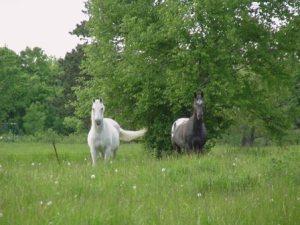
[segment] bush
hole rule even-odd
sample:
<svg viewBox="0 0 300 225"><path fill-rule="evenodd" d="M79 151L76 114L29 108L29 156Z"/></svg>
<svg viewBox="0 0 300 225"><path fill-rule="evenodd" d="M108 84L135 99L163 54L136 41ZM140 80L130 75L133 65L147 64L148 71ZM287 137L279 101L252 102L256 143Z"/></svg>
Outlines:
<svg viewBox="0 0 300 225"><path fill-rule="evenodd" d="M32 103L28 109L27 108L26 113L24 117L23 116L24 126L23 124L26 134L32 135L37 133L43 131L45 125L46 117L46 113L44 107L40 104L36 103Z"/></svg>

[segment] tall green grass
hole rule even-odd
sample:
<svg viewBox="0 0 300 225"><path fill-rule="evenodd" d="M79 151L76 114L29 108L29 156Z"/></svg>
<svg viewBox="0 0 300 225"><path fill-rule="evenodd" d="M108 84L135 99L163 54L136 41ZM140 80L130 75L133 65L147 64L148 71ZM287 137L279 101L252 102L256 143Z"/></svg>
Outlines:
<svg viewBox="0 0 300 225"><path fill-rule="evenodd" d="M89 152L86 145L74 144L58 144L57 148L60 159L60 165L57 161L51 144L13 143L0 143L0 224L71 224L94 225L103 224L199 224L299 224L300 200L300 153L297 147L275 148L277 147L245 149L226 147L216 147L206 155L167 156L160 160L156 159L144 150L140 144L122 144L115 160L108 162L99 161L96 167L91 167Z"/></svg>

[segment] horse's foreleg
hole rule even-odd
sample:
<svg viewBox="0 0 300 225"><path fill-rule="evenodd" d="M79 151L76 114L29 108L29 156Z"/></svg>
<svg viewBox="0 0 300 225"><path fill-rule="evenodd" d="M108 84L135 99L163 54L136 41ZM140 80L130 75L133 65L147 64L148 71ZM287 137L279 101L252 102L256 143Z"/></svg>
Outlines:
<svg viewBox="0 0 300 225"><path fill-rule="evenodd" d="M92 165L95 166L96 165L96 161L97 155L96 148L94 147L90 147L90 151L92 160Z"/></svg>
<svg viewBox="0 0 300 225"><path fill-rule="evenodd" d="M110 159L112 156L113 158L113 153L111 149L110 148L106 148L104 155L104 160L106 161Z"/></svg>

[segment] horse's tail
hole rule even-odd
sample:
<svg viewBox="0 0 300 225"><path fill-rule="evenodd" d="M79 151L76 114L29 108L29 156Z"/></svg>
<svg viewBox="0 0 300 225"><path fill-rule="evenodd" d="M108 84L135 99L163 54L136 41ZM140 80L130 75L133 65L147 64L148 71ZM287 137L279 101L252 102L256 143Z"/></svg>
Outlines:
<svg viewBox="0 0 300 225"><path fill-rule="evenodd" d="M146 128L136 131L125 130L121 128L120 129L120 139L123 141L129 142L130 141L138 138L144 136L147 131L147 129L144 129Z"/></svg>

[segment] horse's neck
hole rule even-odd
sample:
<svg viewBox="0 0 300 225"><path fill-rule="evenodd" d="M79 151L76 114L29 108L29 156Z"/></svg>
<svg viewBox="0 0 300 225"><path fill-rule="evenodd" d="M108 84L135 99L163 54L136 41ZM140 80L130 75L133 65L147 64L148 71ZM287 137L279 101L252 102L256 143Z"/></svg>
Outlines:
<svg viewBox="0 0 300 225"><path fill-rule="evenodd" d="M96 123L94 119L92 117L91 121L92 125L92 129L97 132L101 132L103 130L104 124L104 120L103 118L100 125L96 125Z"/></svg>
<svg viewBox="0 0 300 225"><path fill-rule="evenodd" d="M197 117L195 113L194 113L191 118L193 123L193 129L195 132L200 131L202 131L203 125L203 119L197 120Z"/></svg>

